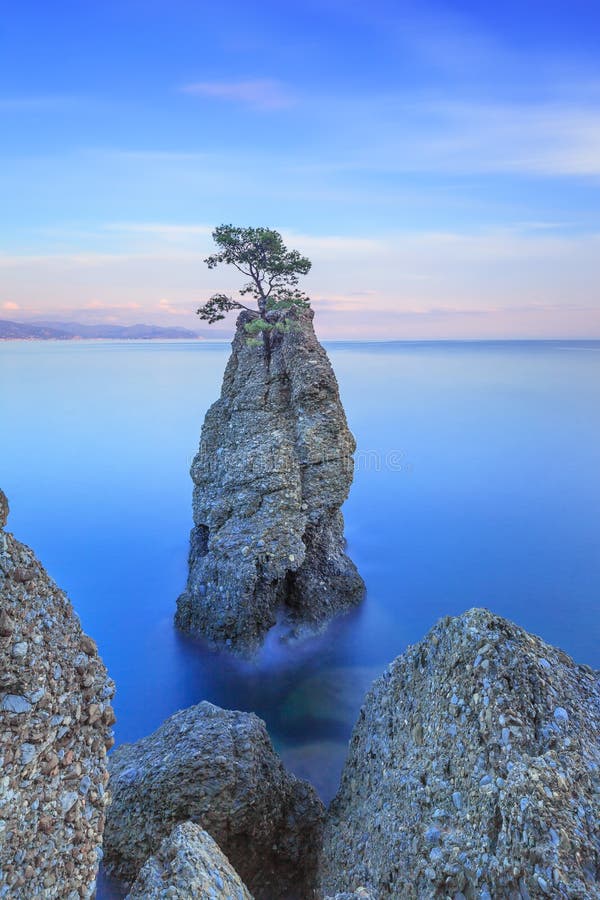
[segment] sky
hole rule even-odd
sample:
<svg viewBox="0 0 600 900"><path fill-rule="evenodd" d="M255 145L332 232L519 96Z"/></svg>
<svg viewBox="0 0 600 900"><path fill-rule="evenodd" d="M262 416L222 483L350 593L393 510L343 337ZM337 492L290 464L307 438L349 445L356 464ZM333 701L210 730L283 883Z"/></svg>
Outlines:
<svg viewBox="0 0 600 900"><path fill-rule="evenodd" d="M316 0L231 0L225 5L189 0L130 0L23 2L5 11L0 22L0 318L181 325L217 337L231 333L232 320L210 330L193 313L214 291L236 291L236 273L205 268L213 226L224 223L273 227L314 263L304 285L312 300L318 333L325 338L417 339L600 338L600 7L595 0L507 0L503 3Z"/></svg>

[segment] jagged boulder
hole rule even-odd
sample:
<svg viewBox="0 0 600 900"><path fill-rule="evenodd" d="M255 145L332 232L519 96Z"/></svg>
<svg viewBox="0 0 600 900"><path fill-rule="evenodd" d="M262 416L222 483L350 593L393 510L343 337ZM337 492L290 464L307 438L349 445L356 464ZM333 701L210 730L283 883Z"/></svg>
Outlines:
<svg viewBox="0 0 600 900"><path fill-rule="evenodd" d="M264 723L255 714L224 710L205 702L172 715L156 732L134 744L117 747L110 760L110 790L112 797L105 834L105 861L109 872L132 884L146 859L157 852L161 843L178 823L192 820L206 830L217 843L254 895L265 900L308 897L313 884L324 809L313 788L286 772L269 739Z"/></svg>
<svg viewBox="0 0 600 900"><path fill-rule="evenodd" d="M163 840L155 856L146 861L126 900L163 900L168 897L172 900L189 900L193 898L206 898L212 900L253 900L251 895L225 856L208 833L197 825L187 822L175 827L169 836Z"/></svg>
<svg viewBox="0 0 600 900"><path fill-rule="evenodd" d="M93 640L85 634L67 597L48 576L32 551L3 530L9 511L5 495L0 491L0 836L0 896L14 898L41 897L74 900L93 896L105 815L105 787L108 777L106 754L113 742L111 728L115 718L111 705L114 689Z"/></svg>
<svg viewBox="0 0 600 900"><path fill-rule="evenodd" d="M312 310L286 314L293 327L286 333L272 332L268 348L250 345L244 327L252 314L240 314L219 400L207 411L198 452L192 464L194 528L192 532L187 590L179 598L175 623L184 630L201 635L216 643L247 651L259 644L281 610L293 621L314 627L361 600L364 590L362 579L344 550L342 507L353 479L354 439L348 428L332 366L314 331Z"/></svg>
<svg viewBox="0 0 600 900"><path fill-rule="evenodd" d="M326 823L320 877L323 892L350 891L362 884L380 897L467 899L600 898L600 691L596 673L508 621L479 608L455 618L442 619L422 642L406 650L374 685L368 695L354 731L339 793L331 806Z"/></svg>

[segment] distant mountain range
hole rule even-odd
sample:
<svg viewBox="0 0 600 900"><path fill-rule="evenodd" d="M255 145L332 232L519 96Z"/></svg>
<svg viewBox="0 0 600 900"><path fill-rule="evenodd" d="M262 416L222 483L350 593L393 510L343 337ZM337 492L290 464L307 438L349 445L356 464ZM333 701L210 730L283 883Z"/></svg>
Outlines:
<svg viewBox="0 0 600 900"><path fill-rule="evenodd" d="M98 339L127 340L142 339L148 340L157 339L182 339L193 340L201 338L198 333L187 328L138 324L129 326L117 325L84 325L79 323L46 321L30 322L17 322L6 320L0 320L0 340L67 340Z"/></svg>

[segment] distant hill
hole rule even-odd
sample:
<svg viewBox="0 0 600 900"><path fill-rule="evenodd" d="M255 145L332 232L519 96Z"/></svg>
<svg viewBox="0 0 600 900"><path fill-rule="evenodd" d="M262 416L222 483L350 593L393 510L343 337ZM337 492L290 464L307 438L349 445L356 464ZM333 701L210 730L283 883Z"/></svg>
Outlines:
<svg viewBox="0 0 600 900"><path fill-rule="evenodd" d="M6 320L0 320L0 339L8 340L13 339L34 339L38 340L55 339L73 339L73 334L57 327L50 327L43 325L39 325L19 323Z"/></svg>
<svg viewBox="0 0 600 900"><path fill-rule="evenodd" d="M132 340L137 339L181 339L194 340L200 337L198 333L182 327L168 327L139 324L129 326L113 325L84 325L79 323L46 321L33 323L28 323L0 320L0 340L61 340L94 339Z"/></svg>

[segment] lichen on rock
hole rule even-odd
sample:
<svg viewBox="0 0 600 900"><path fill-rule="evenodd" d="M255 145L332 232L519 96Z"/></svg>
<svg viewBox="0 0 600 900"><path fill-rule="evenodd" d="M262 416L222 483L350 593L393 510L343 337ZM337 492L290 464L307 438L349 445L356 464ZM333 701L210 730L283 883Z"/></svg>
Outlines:
<svg viewBox="0 0 600 900"><path fill-rule="evenodd" d="M106 754L113 742L111 727L115 719L111 704L114 689L93 640L85 634L67 597L50 579L32 551L4 530L0 530L0 806L0 896L8 898L44 898L48 900L76 900L93 896L105 815L107 771ZM6 525L8 502L0 490L0 529Z"/></svg>
<svg viewBox="0 0 600 900"><path fill-rule="evenodd" d="M371 688L353 734L341 786L327 817L319 879L325 895L367 887L379 898L447 898L473 900L542 898L600 898L600 690L596 673L508 621L479 608L457 617L442 619L422 642L408 649Z"/></svg>
<svg viewBox="0 0 600 900"><path fill-rule="evenodd" d="M301 900L312 896L324 809L313 788L286 771L273 748L264 724L255 714L225 710L204 702L170 716L156 732L132 745L120 745L110 757L110 791L112 797L105 834L105 861L108 871L131 885L146 860L157 852L163 840L179 822L193 821L209 833L258 900L281 898Z"/></svg>
<svg viewBox="0 0 600 900"><path fill-rule="evenodd" d="M347 498L353 476L354 437L349 431L332 367L314 332L312 310L285 312L286 330L272 332L265 344L254 346L248 341L244 326L253 319L251 313L241 312L219 400L207 411L198 452L192 464L194 528L192 532L188 585L178 601L176 621L180 628L236 649L254 649L275 623L280 610L292 622L316 627L361 600L365 585L345 551L341 506ZM285 318L283 313L270 312L269 319Z"/></svg>
<svg viewBox="0 0 600 900"><path fill-rule="evenodd" d="M175 827L168 837L163 840L156 854L144 864L126 900L188 900L192 898L216 900L253 900L251 895L221 850L207 832L192 822L185 822Z"/></svg>

